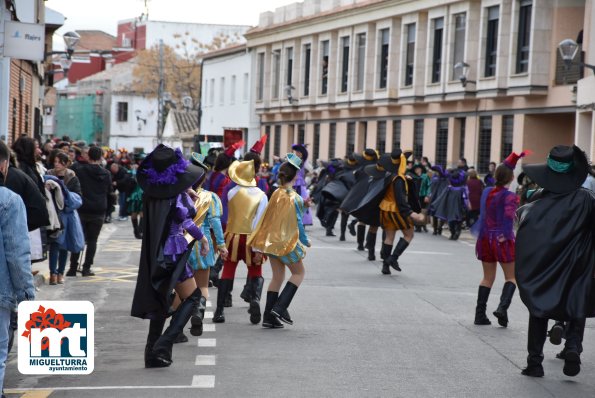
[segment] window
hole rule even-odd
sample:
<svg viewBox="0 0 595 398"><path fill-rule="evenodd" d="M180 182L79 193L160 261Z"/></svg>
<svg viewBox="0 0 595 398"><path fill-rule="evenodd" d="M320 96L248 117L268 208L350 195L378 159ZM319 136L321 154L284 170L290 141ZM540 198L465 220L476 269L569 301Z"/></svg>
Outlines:
<svg viewBox="0 0 595 398"><path fill-rule="evenodd" d="M387 84L388 67L389 45L390 36L389 35L389 28L380 30L379 34L380 40L380 52L379 67L380 65L379 74L379 83L378 87L382 89L382 88L386 88Z"/></svg>
<svg viewBox="0 0 595 398"><path fill-rule="evenodd" d="M341 52L342 56L341 67L341 92L343 93L347 92L348 86L349 62L349 52L350 42L349 44L350 37L341 37Z"/></svg>
<svg viewBox="0 0 595 398"><path fill-rule="evenodd" d="M235 102L236 90L236 75L232 75L231 79L230 92L230 104L232 104L232 106Z"/></svg>
<svg viewBox="0 0 595 398"><path fill-rule="evenodd" d="M424 120L414 120L414 143L413 154L415 159L421 159L423 156L423 150L424 128Z"/></svg>
<svg viewBox="0 0 595 398"><path fill-rule="evenodd" d="M327 40L321 43L321 61L322 59L321 66L321 94L323 95L327 94L328 88L328 82L329 60L329 41Z"/></svg>
<svg viewBox="0 0 595 398"><path fill-rule="evenodd" d="M354 122L349 122L347 125L347 154L352 154L355 150L355 145L356 127L356 123Z"/></svg>
<svg viewBox="0 0 595 398"><path fill-rule="evenodd" d="M268 160L270 156L270 141L272 140L268 139L265 145L264 160L268 162ZM266 126L265 129L265 136L266 134L269 138L270 136L271 130L271 126Z"/></svg>
<svg viewBox="0 0 595 398"><path fill-rule="evenodd" d="M281 156L280 150L281 148L281 126L279 125L275 125L274 130L274 155L279 156Z"/></svg>
<svg viewBox="0 0 595 398"><path fill-rule="evenodd" d="M400 149L401 143L401 120L394 120L393 122L392 143L392 150Z"/></svg>
<svg viewBox="0 0 595 398"><path fill-rule="evenodd" d="M487 174L491 155L492 122L491 116L480 117L480 127L478 147L478 172Z"/></svg>
<svg viewBox="0 0 595 398"><path fill-rule="evenodd" d="M505 159L513 150L513 137L514 115L504 115L502 121L502 127L501 150L501 160Z"/></svg>
<svg viewBox="0 0 595 398"><path fill-rule="evenodd" d="M210 98L210 102L211 106L213 106L215 102L215 79L213 78L210 83L210 92L209 94Z"/></svg>
<svg viewBox="0 0 595 398"><path fill-rule="evenodd" d="M292 86L292 82L293 62L293 48L291 47L286 49L286 63L287 61L286 70L286 85L288 86Z"/></svg>
<svg viewBox="0 0 595 398"><path fill-rule="evenodd" d="M404 82L405 86L410 86L413 84L414 64L415 43L416 37L416 23L406 25L407 35L406 57L405 72L405 78Z"/></svg>
<svg viewBox="0 0 595 398"><path fill-rule="evenodd" d="M208 100L208 81L209 80L205 79L204 84L204 92L203 97L205 100L205 104L203 105L207 106L209 105Z"/></svg>
<svg viewBox="0 0 595 398"><path fill-rule="evenodd" d="M313 161L317 161L319 159L320 153L320 124L315 124L314 127L314 140L313 147L314 145L313 152Z"/></svg>
<svg viewBox="0 0 595 398"><path fill-rule="evenodd" d="M499 14L499 6L495 6L487 8L487 18L488 16L487 29L486 47L485 56L485 64L484 77L490 77L495 76L497 61L497 42L498 36Z"/></svg>
<svg viewBox="0 0 595 398"><path fill-rule="evenodd" d="M433 35L434 33L433 44L432 71L432 75L431 79L432 83L436 83L440 82L441 76L442 52L443 33L444 23L444 18L438 18L433 20L434 28Z"/></svg>
<svg viewBox="0 0 595 398"><path fill-rule="evenodd" d="M516 73L524 73L528 71L528 67L530 50L531 17L532 11L532 0L520 0L519 21L518 29L517 52Z"/></svg>
<svg viewBox="0 0 595 398"><path fill-rule="evenodd" d="M311 54L311 45L307 43L304 47L304 63L303 67L304 69L303 92L303 96L309 96L310 86L310 76Z"/></svg>
<svg viewBox="0 0 595 398"><path fill-rule="evenodd" d="M261 101L262 99L263 101L264 87L264 60L265 54L263 53L259 53L258 56L258 61L257 70L258 74L257 89L257 100Z"/></svg>
<svg viewBox="0 0 595 398"><path fill-rule="evenodd" d="M248 100L249 82L249 74L247 73L244 74L243 87L243 102L247 102Z"/></svg>
<svg viewBox="0 0 595 398"><path fill-rule="evenodd" d="M438 119L437 124L436 150L435 157L435 163L439 165L446 165L447 161L448 134L448 119L444 118L445 119Z"/></svg>
<svg viewBox="0 0 595 398"><path fill-rule="evenodd" d="M452 80L457 80L460 78L457 75L454 67L457 63L464 62L465 52L466 25L466 13L461 13L454 16L455 25L454 42L454 50L452 66Z"/></svg>
<svg viewBox="0 0 595 398"><path fill-rule="evenodd" d="M380 154L381 153L385 153L386 149L386 132L387 122L385 121L378 121L377 128L376 147Z"/></svg>
<svg viewBox="0 0 595 398"><path fill-rule="evenodd" d="M328 160L332 159L334 157L336 142L336 123L330 123L329 130L329 139L328 156Z"/></svg>
<svg viewBox="0 0 595 398"><path fill-rule="evenodd" d="M466 118L458 118L459 126L459 158L464 158L465 156L465 150L464 152L465 147L466 125Z"/></svg>
<svg viewBox="0 0 595 398"><path fill-rule="evenodd" d="M221 77L220 80L220 96L219 100L220 105L224 105L225 95L225 77Z"/></svg>
<svg viewBox="0 0 595 398"><path fill-rule="evenodd" d="M273 73L272 76L272 99L279 99L280 73L280 65L281 59L280 61L281 55L280 50L274 50L272 56Z"/></svg>
<svg viewBox="0 0 595 398"><path fill-rule="evenodd" d="M29 105L27 104L25 104L24 119L24 130L25 134L28 134L29 132L29 121L30 117L29 110Z"/></svg>
<svg viewBox="0 0 595 398"><path fill-rule="evenodd" d="M117 121L120 122L127 122L128 120L128 103L126 102L117 102Z"/></svg>
<svg viewBox="0 0 595 398"><path fill-rule="evenodd" d="M355 90L359 91L363 90L364 83L365 61L366 37L366 33L361 33L357 35L357 70L356 85Z"/></svg>
<svg viewBox="0 0 595 398"><path fill-rule="evenodd" d="M299 124L298 127L298 138L297 142L300 144L305 144L305 125L303 124Z"/></svg>

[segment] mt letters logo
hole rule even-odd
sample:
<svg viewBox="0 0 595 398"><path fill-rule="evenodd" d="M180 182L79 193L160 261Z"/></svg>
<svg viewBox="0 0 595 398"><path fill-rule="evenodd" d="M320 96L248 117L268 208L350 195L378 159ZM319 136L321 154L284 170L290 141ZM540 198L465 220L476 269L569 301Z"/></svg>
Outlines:
<svg viewBox="0 0 595 398"><path fill-rule="evenodd" d="M18 368L21 373L37 375L46 374L90 374L94 368L94 307L92 303L87 301L24 301L19 304L18 311Z"/></svg>

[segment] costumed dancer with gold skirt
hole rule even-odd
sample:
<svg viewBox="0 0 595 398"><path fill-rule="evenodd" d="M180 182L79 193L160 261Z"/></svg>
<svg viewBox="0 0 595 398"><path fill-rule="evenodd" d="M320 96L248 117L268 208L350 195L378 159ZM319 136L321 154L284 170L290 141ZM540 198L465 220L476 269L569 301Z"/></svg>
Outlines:
<svg viewBox="0 0 595 398"><path fill-rule="evenodd" d="M307 236L302 219L305 209L304 202L301 196L292 188L301 165L301 160L294 154L287 154L287 161L280 166L278 176L280 186L273 194L262 218L256 229L249 238L248 244L256 251L262 252L270 259L273 275L267 291L267 297L263 320L263 328L284 328L283 323L294 324L287 310L299 286L304 279L305 271L302 260L305 256L305 247L310 247L310 242ZM292 274L280 294L281 286L284 280L286 265Z"/></svg>

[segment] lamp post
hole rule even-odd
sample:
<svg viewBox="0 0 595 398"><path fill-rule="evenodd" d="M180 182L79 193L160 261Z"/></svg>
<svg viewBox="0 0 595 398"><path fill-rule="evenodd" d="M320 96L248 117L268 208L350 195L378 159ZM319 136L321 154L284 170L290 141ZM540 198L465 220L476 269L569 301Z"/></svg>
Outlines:
<svg viewBox="0 0 595 398"><path fill-rule="evenodd" d="M579 45L575 41L571 39L566 39L559 42L558 49L566 68L569 69L573 64L588 68L595 74L595 65L586 64L581 61L577 62L573 62L573 61L577 54L579 49Z"/></svg>
<svg viewBox="0 0 595 398"><path fill-rule="evenodd" d="M66 76L72 64L72 56L74 52L76 47L80 40L80 35L75 32L71 31L67 32L63 35L63 39L66 47L66 51L53 51L45 54L46 56L57 55L61 55L59 62L65 76Z"/></svg>
<svg viewBox="0 0 595 398"><path fill-rule="evenodd" d="M476 85L477 83L476 81L468 79L468 75L470 70L470 65L465 62L459 62L454 66L455 72L459 77L459 79L463 87L466 87L467 84L472 84Z"/></svg>

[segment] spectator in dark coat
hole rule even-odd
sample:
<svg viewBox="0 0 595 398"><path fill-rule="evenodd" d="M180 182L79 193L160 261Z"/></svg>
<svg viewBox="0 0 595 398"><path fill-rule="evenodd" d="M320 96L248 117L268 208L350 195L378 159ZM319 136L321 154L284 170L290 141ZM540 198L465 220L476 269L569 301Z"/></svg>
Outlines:
<svg viewBox="0 0 595 398"><path fill-rule="evenodd" d="M135 187L135 182L131 174L123 167L116 163L111 163L110 168L113 188L118 190L119 214L119 221L126 221L128 213L127 212L126 199Z"/></svg>
<svg viewBox="0 0 595 398"><path fill-rule="evenodd" d="M470 209L467 213L467 227L471 227L479 218L480 210L480 204L482 193L484 188L484 184L478 177L478 175L475 169L469 169L468 174L467 185L469 193Z"/></svg>

